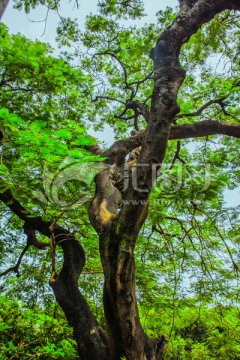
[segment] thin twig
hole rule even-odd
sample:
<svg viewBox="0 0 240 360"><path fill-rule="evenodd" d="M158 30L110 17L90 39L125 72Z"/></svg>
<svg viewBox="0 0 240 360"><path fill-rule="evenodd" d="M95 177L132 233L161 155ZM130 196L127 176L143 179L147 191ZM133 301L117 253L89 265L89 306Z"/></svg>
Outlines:
<svg viewBox="0 0 240 360"><path fill-rule="evenodd" d="M1 277L9 273L10 272L15 272L17 275L18 278L20 276L19 269L20 266L24 255L26 253L30 246L31 245L27 244L22 251L17 262L15 266L13 266L1 273L0 272L0 277Z"/></svg>

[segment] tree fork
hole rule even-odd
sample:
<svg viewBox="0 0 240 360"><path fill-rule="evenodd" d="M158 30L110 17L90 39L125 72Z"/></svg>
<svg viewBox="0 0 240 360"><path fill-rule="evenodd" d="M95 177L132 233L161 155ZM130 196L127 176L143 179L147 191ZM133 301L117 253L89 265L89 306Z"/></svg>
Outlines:
<svg viewBox="0 0 240 360"><path fill-rule="evenodd" d="M239 133L239 125L232 125L211 123L211 127L206 130L203 123L179 126L175 127L171 125L174 118L179 111L177 103L177 95L180 87L185 77L185 73L179 62L179 55L181 47L199 28L203 24L209 21L218 13L227 9L240 10L240 0L180 0L180 12L172 24L159 38L151 54L154 64L154 85L152 101L147 129L138 136L126 140L127 147L122 149L116 144L104 153L109 155L109 162L116 166L102 172L96 176L96 193L89 210L90 220L99 235L100 243L100 252L105 276L104 293L104 307L109 335L109 342L78 289L77 282L85 262L84 250L71 233L59 227L54 228L54 236L58 244L63 248L64 256L64 265L59 275L52 274L51 283L56 297L63 308L70 325L74 327L74 333L78 343L79 353L83 360L101 360L105 359L120 360L121 356L125 356L129 360L161 360L166 346L166 342L163 336L152 340L148 338L141 327L136 300L134 248L138 234L147 215L148 197L153 184L151 165L160 167L164 157L169 139L202 136L215 133L221 133L229 135ZM115 180L129 150L141 145L141 151L139 162L145 165L139 169L137 176L138 190L130 186L128 190L120 195ZM49 228L50 224L44 223L40 217L30 218L23 207L7 192L0 194L0 199L23 220L46 236L50 236ZM124 202L120 209L121 197ZM138 205L134 205L135 200Z"/></svg>
<svg viewBox="0 0 240 360"><path fill-rule="evenodd" d="M103 182L100 176L96 178L96 193L90 209L91 222L100 235L100 250L105 277L104 292L104 307L109 335L110 354L111 360L119 360L123 355L129 360L158 360L162 358L166 345L165 341L161 336L157 346L157 340L151 340L145 335L140 323L136 301L134 249L138 234L147 215L147 208L148 196L153 185L152 172L152 164L160 168L164 158L171 131L171 124L179 109L177 102L177 95L185 77L185 72L181 67L179 60L179 55L181 47L198 29L203 24L211 20L218 12L228 9L235 9L239 7L236 1L223 0L215 3L207 0L182 1L181 2L181 11L168 29L164 31L157 41L156 46L150 54L154 62L154 87L148 125L146 131L141 132L140 136L141 140L136 136L126 142L127 148L141 146L141 151L139 161L143 165L139 170L137 177L140 190L136 191L132 186L123 194L123 207L118 211L114 190L114 185L109 178ZM111 164L122 164L127 153L125 149L120 149L120 142L115 144L106 152ZM110 213L109 220L106 225L100 211L103 207ZM134 205L135 200L138 206Z"/></svg>

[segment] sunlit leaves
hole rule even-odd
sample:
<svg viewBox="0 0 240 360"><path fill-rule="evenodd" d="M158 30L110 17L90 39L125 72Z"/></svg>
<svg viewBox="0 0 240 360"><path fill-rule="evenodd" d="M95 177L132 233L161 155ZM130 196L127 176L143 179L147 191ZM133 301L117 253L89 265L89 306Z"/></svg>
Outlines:
<svg viewBox="0 0 240 360"><path fill-rule="evenodd" d="M26 13L29 13L31 9L35 9L38 5L44 5L48 7L49 9L53 10L57 10L60 4L60 0L15 0L15 8L20 10L23 8Z"/></svg>
<svg viewBox="0 0 240 360"><path fill-rule="evenodd" d="M118 18L123 18L127 19L129 17L134 19L136 18L140 18L144 15L144 11L143 2L140 0L119 0L121 1L113 0L100 0L98 4L101 13L105 15L114 15Z"/></svg>
<svg viewBox="0 0 240 360"><path fill-rule="evenodd" d="M76 359L77 357L76 349L72 337L71 332L66 323L60 315L57 319L45 314L36 306L32 309L27 309L22 305L13 300L10 301L3 297L0 299L1 307L0 315L1 351L1 359L13 357L11 358L25 358L32 357L42 359L46 358L57 359Z"/></svg>
<svg viewBox="0 0 240 360"><path fill-rule="evenodd" d="M73 20L70 18L61 18L61 22L59 24L57 28L57 35L56 39L60 47L63 46L71 46L72 41L73 42L77 42L79 39L80 34L80 30L78 24L77 19Z"/></svg>
<svg viewBox="0 0 240 360"><path fill-rule="evenodd" d="M19 185L19 194L17 195L27 207L33 206L35 198L35 207L41 203L41 200L46 212L46 206L48 206L51 214L51 198L53 194L48 193L51 186L55 185L60 193L63 191L62 187L66 187L64 191L71 190L71 194L78 193L77 187L78 183L66 183L71 172L71 180L77 180L81 169L81 163L87 163L101 160L101 158L92 155L84 148L93 144L94 139L88 136L83 126L80 126L72 121L63 120L63 125L56 130L52 129L49 123L41 120L37 120L31 123L25 122L15 114L11 114L5 109L0 110L0 121L4 136L4 163L0 169L6 184L11 187L18 183ZM59 174L59 170L66 160L65 166L70 166L67 177L64 181L54 180ZM56 209L56 216L62 202L59 197L61 195L53 195L60 203L52 203L52 207ZM74 168L71 164L70 158L78 160L78 167ZM39 192L40 188L42 193L46 192L48 198L43 199ZM52 173L52 179L48 185L47 175ZM31 188L31 197L26 195ZM69 199L68 203L74 202ZM81 180L85 181L86 177Z"/></svg>
<svg viewBox="0 0 240 360"><path fill-rule="evenodd" d="M94 139L88 136L82 120L83 115L90 103L88 92L91 87L91 79L83 74L81 70L72 68L66 61L50 57L51 48L47 45L39 42L34 43L19 35L8 36L6 27L1 25L1 38L0 55L2 59L0 70L1 86L0 90L2 107L0 111L0 123L4 138L2 160L0 171L4 181L4 189L13 187L16 195L27 208L34 207L36 212L43 208L53 216L54 212L47 200L38 194L45 192L44 183L44 170L46 166L52 174L59 171L59 167L66 158L72 157L81 162L99 161L98 157L93 157L86 151L85 147L93 144ZM76 188L76 184L66 184L66 188L71 187L71 194ZM14 185L18 183L18 189ZM55 213L56 217L59 209Z"/></svg>
<svg viewBox="0 0 240 360"><path fill-rule="evenodd" d="M70 140L72 137L72 136L71 132L67 129L58 129L60 130L56 130L53 134L56 136L61 138Z"/></svg>
<svg viewBox="0 0 240 360"><path fill-rule="evenodd" d="M1 84L0 91L1 96L0 107L7 107L13 112L28 120L34 119L45 120L55 119L57 121L61 118L68 118L80 121L89 104L88 94L91 88L91 82L90 77L84 75L81 70L72 68L65 60L57 59L50 56L52 51L51 47L38 41L33 42L19 35L8 36L6 27L1 23L0 32L1 41L0 50L0 57L1 61L0 70L0 80Z"/></svg>
<svg viewBox="0 0 240 360"><path fill-rule="evenodd" d="M240 351L238 340L239 334L238 319L239 313L237 309L232 309L221 306L217 306L213 308L208 308L204 306L198 308L195 304L194 298L191 303L179 302L175 313L168 308L160 314L163 320L157 331L165 334L170 329L168 350L165 355L165 359L172 360L178 358L186 360L199 360L203 359L210 360L214 360L235 359L239 357ZM159 321L154 312L146 314L145 321L146 327L150 328L150 334L154 334ZM175 327L171 329L169 325L174 319ZM140 311L145 311L142 307Z"/></svg>
<svg viewBox="0 0 240 360"><path fill-rule="evenodd" d="M137 100L150 106L153 83L153 65L149 53L159 35L175 18L174 11L169 8L158 13L157 25L144 25L141 29L123 21L127 17L137 18L143 14L141 1L120 1L111 0L99 2L100 14L88 16L85 30L80 32L76 20L63 19L57 31L59 45L80 44L76 54L81 63L76 70L63 60L51 57L51 48L38 42L33 43L18 35L9 37L5 27L1 26L0 66L2 107L10 109L0 109L1 129L4 133L2 162L0 166L0 173L4 186L8 186L34 216L41 214L45 221L57 220L81 238L89 258L82 279L83 290L95 311L101 319L99 283L104 279L97 251L98 247L94 232L90 228L81 199L91 195L93 188L89 174L94 162L101 159L88 153L86 147L93 144L95 140L87 135L84 123L101 127L106 123L114 127L117 136L127 136L134 127L133 110L125 108L127 100ZM236 326L237 313L232 309L238 299L237 280L239 264L239 208L228 209L224 201L224 189L237 187L240 179L238 165L239 141L210 136L193 142L182 140L180 151L176 154L176 143L169 144L162 172L158 178L150 200L149 215L136 247L137 281L137 292L143 324L154 337L164 332L171 339L167 359L227 359L228 353L239 358L239 348L228 329ZM181 112L174 120L178 123L192 123L205 118L234 123L238 123L239 107L238 41L239 29L237 15L225 12L203 27L186 43L181 54L181 63L188 72L178 98ZM12 280L12 284L18 294L30 294L33 286L28 279L23 288ZM62 356L51 343L41 347L50 356ZM218 302L229 306L223 317L217 306ZM19 247L12 231L6 241ZM39 1L25 1L25 10L37 5ZM45 279L40 275L35 266L34 273L41 284ZM14 341L10 340L7 345L12 352L16 350ZM139 113L139 128L147 127L142 117ZM46 3L52 9L58 8L58 3ZM23 275L28 269L28 263L22 263ZM219 318L224 323L219 331ZM6 245L2 240L1 247L6 251ZM227 337L229 345L223 344ZM212 310L217 310L217 319ZM87 163L87 170L81 165Z"/></svg>

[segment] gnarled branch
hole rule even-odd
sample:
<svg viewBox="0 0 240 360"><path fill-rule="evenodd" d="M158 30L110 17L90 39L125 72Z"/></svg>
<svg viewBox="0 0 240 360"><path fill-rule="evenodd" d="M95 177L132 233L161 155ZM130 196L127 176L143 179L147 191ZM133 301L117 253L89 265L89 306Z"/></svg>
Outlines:
<svg viewBox="0 0 240 360"><path fill-rule="evenodd" d="M195 138L213 135L224 135L233 137L240 138L240 125L236 124L221 123L217 121L211 120L204 120L206 121L197 122L193 124L172 125L170 129L169 140L177 140L184 139ZM123 162L125 158L130 152L136 148L141 146L144 140L145 136L146 130L141 130L133 136L129 138L116 141L109 149L101 155L108 157L107 162L111 164L115 162L115 163L119 163Z"/></svg>
<svg viewBox="0 0 240 360"><path fill-rule="evenodd" d="M52 287L57 300L62 308L69 323L73 327L76 340L78 345L79 355L85 359L89 360L96 359L96 360L109 359L108 346L107 338L104 332L94 316L85 299L81 293L78 286L78 279L85 264L85 253L83 248L71 232L57 225L52 229L56 243L63 249L64 257L64 261L63 266L59 274L53 273L50 279L50 286ZM43 221L41 217L31 217L30 212L25 209L12 194L10 189L0 193L0 200L4 203L21 219L25 222L25 230L29 237L31 242L36 243L33 231L37 230L47 237L51 237L51 232L49 228L52 223ZM28 243L21 255L19 261L21 262L22 257L29 247Z"/></svg>

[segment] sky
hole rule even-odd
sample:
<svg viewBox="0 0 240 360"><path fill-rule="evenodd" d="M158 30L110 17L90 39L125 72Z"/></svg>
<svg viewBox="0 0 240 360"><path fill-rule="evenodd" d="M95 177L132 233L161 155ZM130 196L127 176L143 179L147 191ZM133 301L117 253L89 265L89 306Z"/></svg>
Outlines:
<svg viewBox="0 0 240 360"><path fill-rule="evenodd" d="M2 17L1 21L8 26L10 33L20 33L30 39L50 43L56 50L53 55L57 56L58 52L57 45L55 41L56 33L56 28L59 21L59 17L57 13L49 12L47 22L43 21L46 17L47 11L46 7L40 6L30 12L30 14L25 14L23 10L20 11L13 8L14 0L10 0L7 8ZM59 14L65 17L77 18L81 28L83 28L86 16L92 12L93 14L96 10L98 0L79 0L79 8L77 9L74 0L71 1L67 0L62 0ZM167 6L172 7L176 7L178 3L178 0L150 0L145 2L145 9L147 16L140 21L135 22L140 25L146 23L155 22L155 15L158 10L164 10ZM89 129L89 133L110 146L114 138L114 134L112 130L108 125L101 131L95 131Z"/></svg>
<svg viewBox="0 0 240 360"><path fill-rule="evenodd" d="M54 44L56 26L59 19L56 13L49 13L45 32L44 33L45 22L37 22L46 19L47 10L46 7L39 6L29 14L25 14L24 11L13 9L14 0L10 0L7 8L3 16L1 21L5 23L9 28L11 33L15 33L19 32L24 35L33 40L37 39L44 42L48 42ZM84 26L84 20L87 14L96 10L98 0L79 0L80 5L78 9L74 4L74 0L70 1L68 0L62 0L61 3L60 14L65 17L69 16L78 19L80 25ZM150 0L145 2L145 8L147 16L139 23L144 23L155 22L155 15L157 11L165 9L166 6L173 7L177 6L178 2L177 0Z"/></svg>
<svg viewBox="0 0 240 360"><path fill-rule="evenodd" d="M8 26L10 33L20 33L33 40L37 39L41 41L50 43L53 47L57 47L55 40L55 30L60 17L55 13L49 13L45 29L45 21L38 22L46 18L47 10L45 7L41 6L38 7L29 14L25 14L24 11L13 9L14 0L10 0L7 9L0 20ZM77 18L81 27L83 27L86 15L96 11L97 0L79 0L80 5L78 10L74 4L74 1L62 0L61 5L60 14L66 17L67 16ZM165 9L166 6L173 7L177 7L178 1L176 0L145 0L145 8L147 16L142 19L139 25L151 22L155 22L155 15L157 11ZM226 189L225 194L225 199L231 207L239 205L240 191L236 190L232 191ZM95 137L109 145L109 139L113 139L113 130L108 126L101 132L96 132L90 131Z"/></svg>

